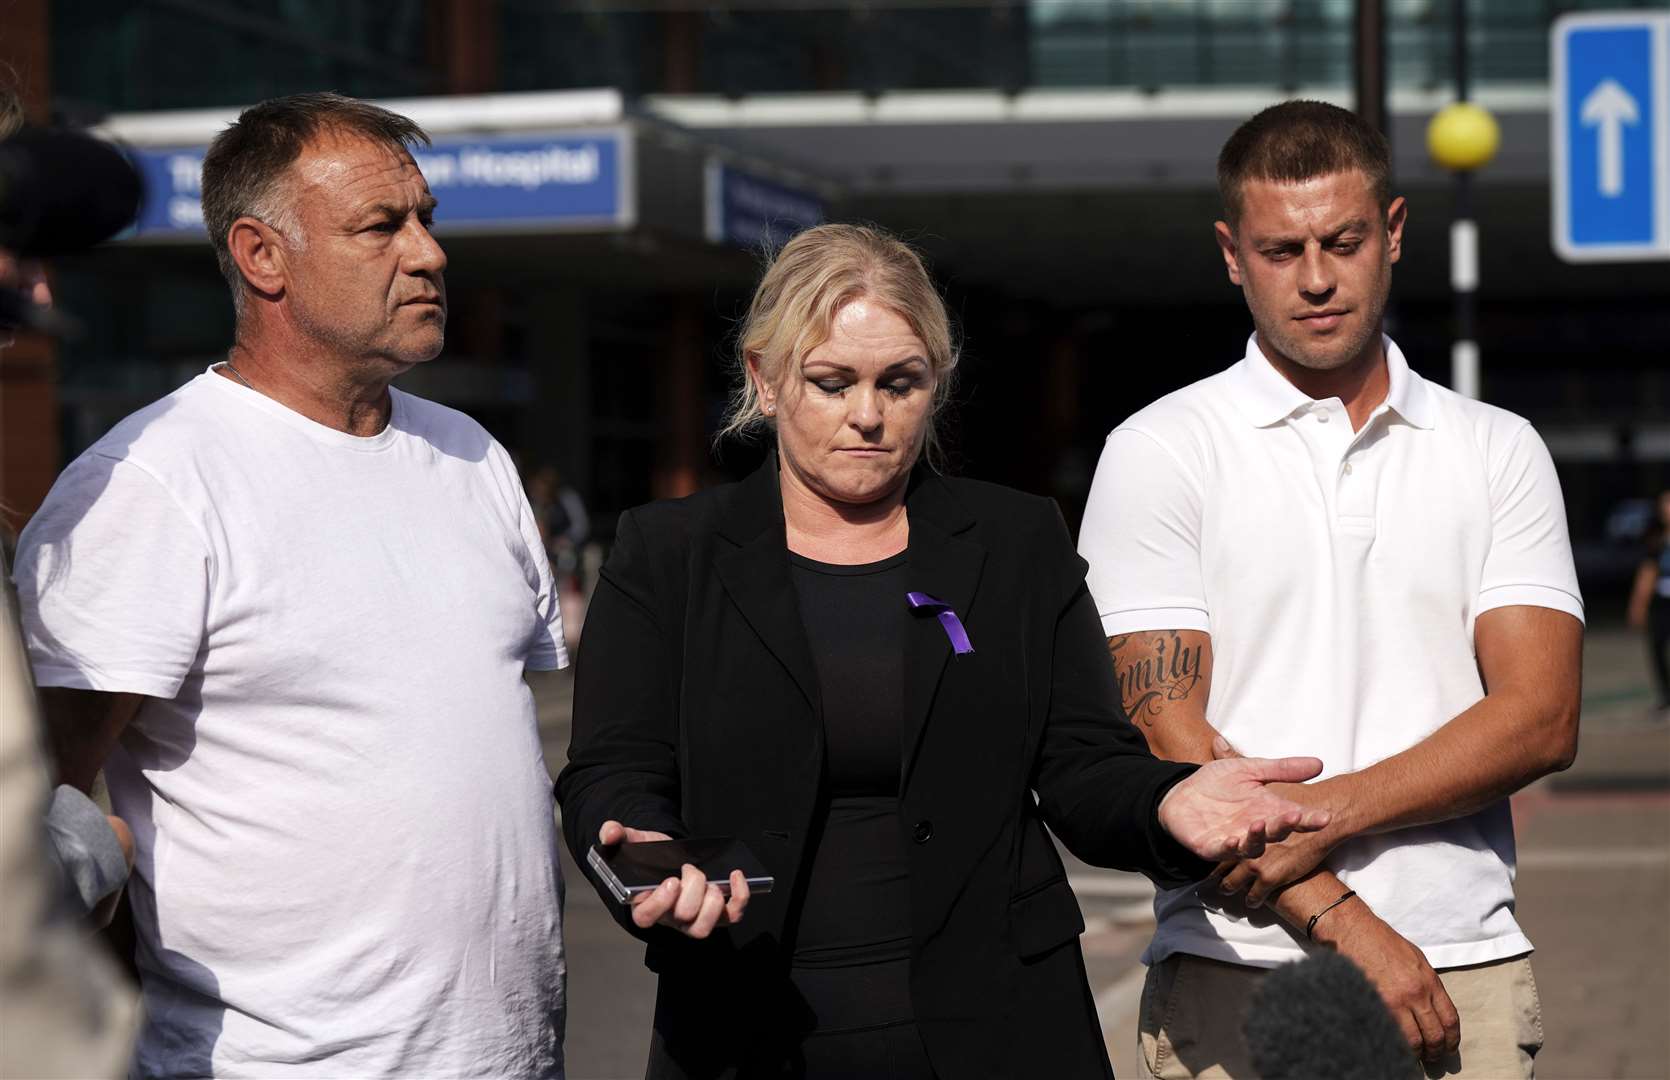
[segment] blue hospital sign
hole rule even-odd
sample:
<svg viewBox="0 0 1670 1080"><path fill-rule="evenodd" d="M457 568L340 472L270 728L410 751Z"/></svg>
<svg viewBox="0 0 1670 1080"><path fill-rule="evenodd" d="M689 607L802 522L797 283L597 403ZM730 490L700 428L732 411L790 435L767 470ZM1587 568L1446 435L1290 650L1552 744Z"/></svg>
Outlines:
<svg viewBox="0 0 1670 1080"><path fill-rule="evenodd" d="M506 231L533 232L580 228L628 228L636 222L630 140L625 131L613 129L527 138L446 139L413 153L438 203L434 225L438 234ZM140 236L202 238L201 171L205 147L130 150L147 191L133 232Z"/></svg>
<svg viewBox="0 0 1670 1080"><path fill-rule="evenodd" d="M435 220L437 231L512 231L525 226L534 231L551 227L631 226L635 216L629 189L628 141L623 132L557 136L535 139L488 139L465 142L445 141L413 154L438 202Z"/></svg>
<svg viewBox="0 0 1670 1080"><path fill-rule="evenodd" d="M1560 257L1572 261L1670 258L1670 14L1633 13L1569 16L1556 21L1552 37L1554 246Z"/></svg>
<svg viewBox="0 0 1670 1080"><path fill-rule="evenodd" d="M139 234L167 233L201 235L204 230L201 202L201 176L204 148L190 147L164 150L129 150L129 156L141 177L144 195L133 232Z"/></svg>
<svg viewBox="0 0 1670 1080"><path fill-rule="evenodd" d="M710 243L732 245L755 251L774 252L799 232L822 223L825 217L825 204L816 194L761 177L710 158L705 167L705 193L704 232Z"/></svg>

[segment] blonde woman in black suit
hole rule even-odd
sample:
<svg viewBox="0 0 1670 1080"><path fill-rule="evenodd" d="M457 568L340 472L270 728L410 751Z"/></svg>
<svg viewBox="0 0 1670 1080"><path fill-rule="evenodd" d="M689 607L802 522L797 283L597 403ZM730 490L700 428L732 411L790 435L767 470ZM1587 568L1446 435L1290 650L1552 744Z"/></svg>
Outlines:
<svg viewBox="0 0 1670 1080"><path fill-rule="evenodd" d="M1199 768L1157 761L1122 712L1083 566L1051 501L989 484L945 478L926 465L956 359L944 307L915 253L875 230L832 224L806 231L784 248L761 282L740 337L743 377L729 429L773 432L777 451L746 481L627 512L590 609L578 670L570 760L558 783L568 842L582 864L592 843L719 834L741 837L777 877L774 891L752 899L738 874L729 901L692 869L618 913L623 927L648 942L647 964L661 975L648 1075L954 1078L1111 1076L1077 940L1084 923L1045 825L1087 863L1142 871L1168 886L1206 877L1214 862L1323 822L1263 787L1316 774L1315 759L1225 760Z"/></svg>

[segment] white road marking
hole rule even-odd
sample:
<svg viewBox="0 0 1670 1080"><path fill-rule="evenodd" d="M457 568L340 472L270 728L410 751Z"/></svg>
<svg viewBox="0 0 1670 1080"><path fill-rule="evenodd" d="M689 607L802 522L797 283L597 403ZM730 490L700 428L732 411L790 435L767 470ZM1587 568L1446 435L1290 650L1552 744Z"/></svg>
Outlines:
<svg viewBox="0 0 1670 1080"><path fill-rule="evenodd" d="M1078 874L1068 876L1069 885L1077 896L1102 899L1144 900L1151 901L1155 891L1151 882L1140 875L1108 873L1104 874Z"/></svg>
<svg viewBox="0 0 1670 1080"><path fill-rule="evenodd" d="M1520 869L1593 870L1598 869L1627 869L1670 865L1670 846L1605 849L1554 849L1534 850L1520 853L1517 862Z"/></svg>

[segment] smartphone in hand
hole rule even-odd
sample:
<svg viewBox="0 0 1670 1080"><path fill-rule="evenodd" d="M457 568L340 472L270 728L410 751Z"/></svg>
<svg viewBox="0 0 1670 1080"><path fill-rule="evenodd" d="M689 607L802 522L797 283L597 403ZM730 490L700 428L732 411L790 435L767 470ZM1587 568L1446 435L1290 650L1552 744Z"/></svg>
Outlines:
<svg viewBox="0 0 1670 1080"><path fill-rule="evenodd" d="M707 837L640 842L625 842L605 847L593 845L588 852L587 862L617 902L628 905L634 895L655 890L668 878L681 876L684 864L694 865L725 897L730 895L730 875L733 870L741 870L752 894L770 893L775 880L742 841L733 837Z"/></svg>

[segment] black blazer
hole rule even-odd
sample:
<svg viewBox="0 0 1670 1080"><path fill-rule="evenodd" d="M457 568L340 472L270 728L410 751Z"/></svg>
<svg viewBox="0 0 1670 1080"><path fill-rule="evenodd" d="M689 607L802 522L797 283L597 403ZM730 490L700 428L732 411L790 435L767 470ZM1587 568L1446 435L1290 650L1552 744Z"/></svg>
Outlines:
<svg viewBox="0 0 1670 1080"><path fill-rule="evenodd" d="M1210 870L1158 828L1159 798L1195 766L1159 762L1123 713L1085 571L1053 502L997 486L919 472L907 492L909 587L948 602L961 618L976 651L957 656L932 613L918 615L907 636L900 826L909 839L913 936L911 992L918 1027L939 1077L1108 1077L1111 1073L1076 940L1085 926L1045 824L1078 856L1095 865L1140 870L1169 886L1199 879ZM570 758L557 783L568 844L581 866L604 820L680 835L739 835L777 877L774 892L754 898L742 923L698 943L660 926L642 932L611 902L622 925L648 943L646 963L661 975L649 1074L672 1077L793 1075L793 1051L808 1023L786 978L785 919L798 892L822 766L823 738L818 683L790 576L775 454L748 480L625 513L588 613L578 664Z"/></svg>

